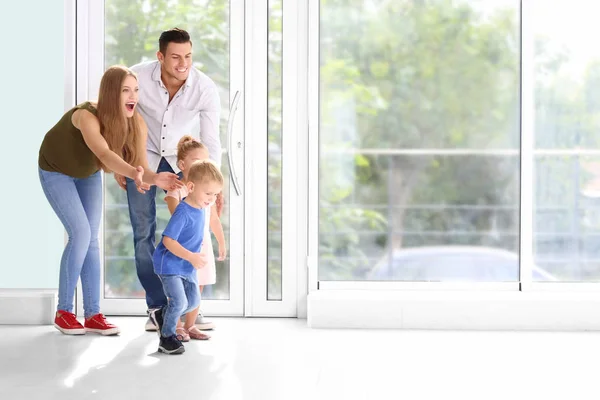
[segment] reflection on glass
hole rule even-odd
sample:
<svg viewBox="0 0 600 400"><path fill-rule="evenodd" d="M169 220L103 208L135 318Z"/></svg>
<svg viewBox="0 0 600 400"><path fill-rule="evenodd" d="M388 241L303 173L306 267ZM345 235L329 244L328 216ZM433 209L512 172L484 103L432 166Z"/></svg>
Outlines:
<svg viewBox="0 0 600 400"><path fill-rule="evenodd" d="M519 150L520 144L519 87L520 65L520 2L516 0L403 2L358 2L343 0L321 1L320 56L319 280L477 281L517 281L519 272Z"/></svg>
<svg viewBox="0 0 600 400"><path fill-rule="evenodd" d="M190 33L193 43L194 65L211 77L219 87L222 105L221 142L226 143L226 133L229 97L229 0L185 0L168 2L152 0L105 0L105 67L116 64L131 66L140 62L155 60L160 33L175 26L185 29ZM105 263L105 297L110 298L144 298L144 292L137 278L135 265L132 232L128 211L126 194L115 182L111 176L107 176L105 183L104 255ZM229 299L229 258L223 262L216 261L217 281L215 285L204 287L203 299ZM156 240L159 240L170 216L164 200L164 192L159 189L156 196L157 214L157 225ZM229 234L229 213L226 205L222 218L228 249L230 245ZM226 180L224 190L225 198L229 199L229 172L225 162L221 168ZM219 248L213 236L213 249Z"/></svg>
<svg viewBox="0 0 600 400"><path fill-rule="evenodd" d="M282 249L281 245L282 231L281 175L282 169L282 98L282 0L269 0L268 47L268 195L267 199L268 207L268 241L267 300L282 300Z"/></svg>
<svg viewBox="0 0 600 400"><path fill-rule="evenodd" d="M534 255L535 265L543 268L551 273L552 277L539 277L533 276L534 280L545 281L600 281L600 157L576 156L538 155L535 159L536 182L534 218Z"/></svg>
<svg viewBox="0 0 600 400"><path fill-rule="evenodd" d="M600 148L600 91L600 48L589 43L588 39L600 33L595 4L581 0L554 2L544 2L536 0L533 22L535 37L535 140L534 255L535 264L551 272L556 280L569 282L600 281L600 233L599 229L600 193L600 152L594 157L581 155L580 149L591 150ZM552 280L533 276L534 280L546 281ZM551 155L548 149L555 150Z"/></svg>

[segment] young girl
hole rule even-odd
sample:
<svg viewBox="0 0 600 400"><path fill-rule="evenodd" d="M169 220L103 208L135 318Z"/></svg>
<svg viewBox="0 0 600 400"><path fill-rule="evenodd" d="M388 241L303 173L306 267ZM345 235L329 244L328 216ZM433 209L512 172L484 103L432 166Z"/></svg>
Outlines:
<svg viewBox="0 0 600 400"><path fill-rule="evenodd" d="M210 208L206 210L205 238L203 242L201 253L207 256L207 265L197 270L197 274L200 293L205 285L213 285L216 281L216 268L209 227L215 235L219 248L219 261L225 260L226 250L224 232L214 203ZM183 182L187 181L190 166L197 160L208 160L209 156L208 149L200 142L190 136L185 136L180 139L177 149L177 164L183 174ZM199 329L213 329L214 325L203 318L198 307L185 315L185 324L178 323L176 332L179 340L186 342L191 339L206 340L211 337L202 333ZM187 185L179 189L167 192L165 200L172 215L178 205L188 194ZM199 326L196 326L196 319L200 316Z"/></svg>

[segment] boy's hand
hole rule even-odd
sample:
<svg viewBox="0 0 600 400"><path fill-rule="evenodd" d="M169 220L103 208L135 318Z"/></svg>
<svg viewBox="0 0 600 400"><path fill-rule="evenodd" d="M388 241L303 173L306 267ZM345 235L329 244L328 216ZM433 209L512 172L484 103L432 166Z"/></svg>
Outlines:
<svg viewBox="0 0 600 400"><path fill-rule="evenodd" d="M220 261L222 261L226 259L227 251L225 246L220 244L219 245L219 250L218 248L219 254L217 260Z"/></svg>
<svg viewBox="0 0 600 400"><path fill-rule="evenodd" d="M207 263L207 260L206 255L199 253L193 253L189 260L188 260L196 270L204 267Z"/></svg>

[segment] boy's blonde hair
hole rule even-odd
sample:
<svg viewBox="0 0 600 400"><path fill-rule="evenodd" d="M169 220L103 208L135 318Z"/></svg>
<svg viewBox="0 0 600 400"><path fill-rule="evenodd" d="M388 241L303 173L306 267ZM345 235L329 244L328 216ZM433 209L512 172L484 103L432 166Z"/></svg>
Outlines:
<svg viewBox="0 0 600 400"><path fill-rule="evenodd" d="M186 157L190 151L197 149L203 149L208 152L207 147L195 138L189 135L185 135L179 140L177 147L177 160L180 161Z"/></svg>
<svg viewBox="0 0 600 400"><path fill-rule="evenodd" d="M210 183L214 182L220 184L222 187L224 184L224 179L222 174L219 169L213 161L209 160L200 160L194 162L189 169L188 176L188 181L197 184Z"/></svg>

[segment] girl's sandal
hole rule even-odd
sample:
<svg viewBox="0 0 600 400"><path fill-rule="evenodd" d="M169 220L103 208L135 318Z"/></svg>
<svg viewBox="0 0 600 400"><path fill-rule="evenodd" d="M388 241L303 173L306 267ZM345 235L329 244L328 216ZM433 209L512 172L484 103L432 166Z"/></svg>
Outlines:
<svg viewBox="0 0 600 400"><path fill-rule="evenodd" d="M210 336L201 332L195 325L187 329L187 333L189 334L189 338L197 340L209 340Z"/></svg>
<svg viewBox="0 0 600 400"><path fill-rule="evenodd" d="M182 342L189 342L190 340L190 336L186 330L182 327L176 329L176 338Z"/></svg>

